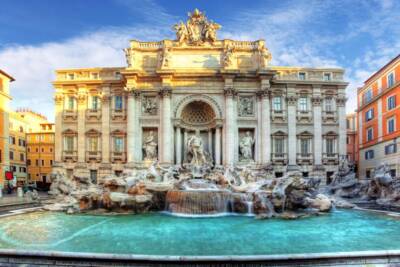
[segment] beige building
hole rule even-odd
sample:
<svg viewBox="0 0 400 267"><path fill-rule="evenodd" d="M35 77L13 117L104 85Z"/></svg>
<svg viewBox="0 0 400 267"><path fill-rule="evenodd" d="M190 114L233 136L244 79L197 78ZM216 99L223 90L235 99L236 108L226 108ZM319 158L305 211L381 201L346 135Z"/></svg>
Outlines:
<svg viewBox="0 0 400 267"><path fill-rule="evenodd" d="M263 40L252 41L218 40L215 35L220 25L210 21L197 9L190 15L186 24L175 24L177 39L152 42L131 41L129 47L125 49L127 66L118 68L97 68L57 70L54 83L56 120L55 149L56 170L71 174L90 175L94 179L112 173L120 174L125 168L145 167L155 159L164 165L183 164L188 163L188 142L193 134L198 131L202 141L201 147L216 166L246 165L255 168L272 167L276 176L281 176L288 170L300 170L306 175L316 174L327 177L337 170L339 156L346 156L346 137L345 90L347 83L343 81L344 70L335 68L311 68L270 66L271 55Z"/></svg>

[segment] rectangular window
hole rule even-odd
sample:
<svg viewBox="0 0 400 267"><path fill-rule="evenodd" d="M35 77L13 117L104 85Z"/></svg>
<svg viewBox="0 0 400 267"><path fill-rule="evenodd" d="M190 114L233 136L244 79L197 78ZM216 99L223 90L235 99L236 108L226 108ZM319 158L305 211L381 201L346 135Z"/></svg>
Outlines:
<svg viewBox="0 0 400 267"><path fill-rule="evenodd" d="M366 160L373 159L374 157L374 150L368 150L366 151L365 152L365 158Z"/></svg>
<svg viewBox="0 0 400 267"><path fill-rule="evenodd" d="M333 111L333 98L329 97L325 99L325 111Z"/></svg>
<svg viewBox="0 0 400 267"><path fill-rule="evenodd" d="M35 166L39 166L39 162L37 158L35 161Z"/></svg>
<svg viewBox="0 0 400 267"><path fill-rule="evenodd" d="M308 110L307 101L307 97L300 97L298 101L298 107L300 111L306 111Z"/></svg>
<svg viewBox="0 0 400 267"><path fill-rule="evenodd" d="M397 145L395 144L388 144L390 145L386 145L385 148L385 153L386 155L391 154L393 154L397 152Z"/></svg>
<svg viewBox="0 0 400 267"><path fill-rule="evenodd" d="M387 109L390 110L395 108L396 106L396 95L393 95L387 98Z"/></svg>
<svg viewBox="0 0 400 267"><path fill-rule="evenodd" d="M309 150L310 152L309 146L310 148L309 143L310 145L310 139L301 139L300 142L300 148L301 154L302 156L306 156L310 153Z"/></svg>
<svg viewBox="0 0 400 267"><path fill-rule="evenodd" d="M335 151L335 140L333 139L326 139L326 152L328 156L330 156L334 155Z"/></svg>
<svg viewBox="0 0 400 267"><path fill-rule="evenodd" d="M367 131L367 141L371 141L373 138L373 128L368 128Z"/></svg>
<svg viewBox="0 0 400 267"><path fill-rule="evenodd" d="M92 110L98 110L99 108L99 97L97 96L92 96L91 107Z"/></svg>
<svg viewBox="0 0 400 267"><path fill-rule="evenodd" d="M98 79L98 73L92 73L92 79Z"/></svg>
<svg viewBox="0 0 400 267"><path fill-rule="evenodd" d="M274 140L275 142L275 147L274 147L276 155L277 154L283 154L284 152L284 139L278 138Z"/></svg>
<svg viewBox="0 0 400 267"><path fill-rule="evenodd" d="M41 166L45 166L44 160L41 160Z"/></svg>
<svg viewBox="0 0 400 267"><path fill-rule="evenodd" d="M282 102L281 97L274 97L273 100L273 107L275 111L281 111L282 109Z"/></svg>
<svg viewBox="0 0 400 267"><path fill-rule="evenodd" d="M323 80L326 81L330 81L331 79L331 73L324 73L323 76Z"/></svg>
<svg viewBox="0 0 400 267"><path fill-rule="evenodd" d="M68 76L69 81L70 80L74 80L74 74L73 73L69 73Z"/></svg>
<svg viewBox="0 0 400 267"><path fill-rule="evenodd" d="M364 104L370 102L372 99L373 93L372 95L372 90L370 87L364 94L363 99L364 97Z"/></svg>
<svg viewBox="0 0 400 267"><path fill-rule="evenodd" d="M395 117L392 117L388 119L387 124L387 129L388 133L393 133L395 130Z"/></svg>
<svg viewBox="0 0 400 267"><path fill-rule="evenodd" d="M123 108L123 101L122 96L115 96L115 110L122 110Z"/></svg>
<svg viewBox="0 0 400 267"><path fill-rule="evenodd" d="M299 72L298 75L299 80L306 80L306 73L304 72Z"/></svg>
<svg viewBox="0 0 400 267"><path fill-rule="evenodd" d="M24 154L22 153L20 153L20 161L24 161L25 159Z"/></svg>
<svg viewBox="0 0 400 267"><path fill-rule="evenodd" d="M97 170L90 170L90 176L92 183L96 184L97 182Z"/></svg>
<svg viewBox="0 0 400 267"><path fill-rule="evenodd" d="M114 137L114 152L123 152L124 150L123 138L121 137Z"/></svg>
<svg viewBox="0 0 400 267"><path fill-rule="evenodd" d="M31 160L29 158L27 161L27 165L30 166L31 164Z"/></svg>
<svg viewBox="0 0 400 267"><path fill-rule="evenodd" d="M392 87L394 85L395 81L394 73L393 72L389 74L388 73L387 79L387 83L388 87Z"/></svg>
<svg viewBox="0 0 400 267"><path fill-rule="evenodd" d="M64 140L65 144L64 142L64 150L67 151L73 151L74 149L74 137L72 136L66 136Z"/></svg>
<svg viewBox="0 0 400 267"><path fill-rule="evenodd" d="M89 145L88 150L91 152L97 152L98 150L98 138L96 137L89 137L88 140L88 147Z"/></svg>
<svg viewBox="0 0 400 267"><path fill-rule="evenodd" d="M373 119L374 115L374 111L373 108L369 109L365 114L365 121L369 121Z"/></svg>
<svg viewBox="0 0 400 267"><path fill-rule="evenodd" d="M71 96L68 97L67 108L69 110L73 110L75 105L75 98Z"/></svg>
<svg viewBox="0 0 400 267"><path fill-rule="evenodd" d="M13 151L10 151L9 154L9 159L12 160L14 159L14 155Z"/></svg>

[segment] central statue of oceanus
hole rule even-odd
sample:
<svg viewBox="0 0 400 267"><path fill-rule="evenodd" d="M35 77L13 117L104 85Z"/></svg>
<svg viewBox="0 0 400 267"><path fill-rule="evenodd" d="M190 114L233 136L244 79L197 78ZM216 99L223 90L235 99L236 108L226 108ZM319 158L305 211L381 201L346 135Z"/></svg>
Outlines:
<svg viewBox="0 0 400 267"><path fill-rule="evenodd" d="M188 152L192 158L191 159L190 164L194 165L195 166L201 166L207 164L207 161L206 156L204 151L203 142L200 136L200 131L196 130L195 134L192 135L188 140L187 144Z"/></svg>

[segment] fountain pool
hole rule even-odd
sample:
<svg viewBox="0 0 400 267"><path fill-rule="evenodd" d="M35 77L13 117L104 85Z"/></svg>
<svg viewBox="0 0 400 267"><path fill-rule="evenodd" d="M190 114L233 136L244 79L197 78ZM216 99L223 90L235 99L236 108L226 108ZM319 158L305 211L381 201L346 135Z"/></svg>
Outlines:
<svg viewBox="0 0 400 267"><path fill-rule="evenodd" d="M5 217L0 220L0 249L72 252L106 253L146 255L202 256L249 255L261 255L305 253L343 252L400 249L400 219L363 211L349 210L340 210L325 215L294 220L271 219L267 220L257 220L251 217L239 216L230 216L211 218L181 218L158 213L135 215L102 216L86 215L67 215L63 213L37 212Z"/></svg>

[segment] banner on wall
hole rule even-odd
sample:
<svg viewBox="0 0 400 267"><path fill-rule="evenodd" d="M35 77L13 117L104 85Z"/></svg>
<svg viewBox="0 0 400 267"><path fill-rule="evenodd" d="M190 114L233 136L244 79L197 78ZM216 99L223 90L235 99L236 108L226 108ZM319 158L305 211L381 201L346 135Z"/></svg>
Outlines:
<svg viewBox="0 0 400 267"><path fill-rule="evenodd" d="M13 180L14 178L13 172L11 171L6 171L5 174L5 179L8 180Z"/></svg>

